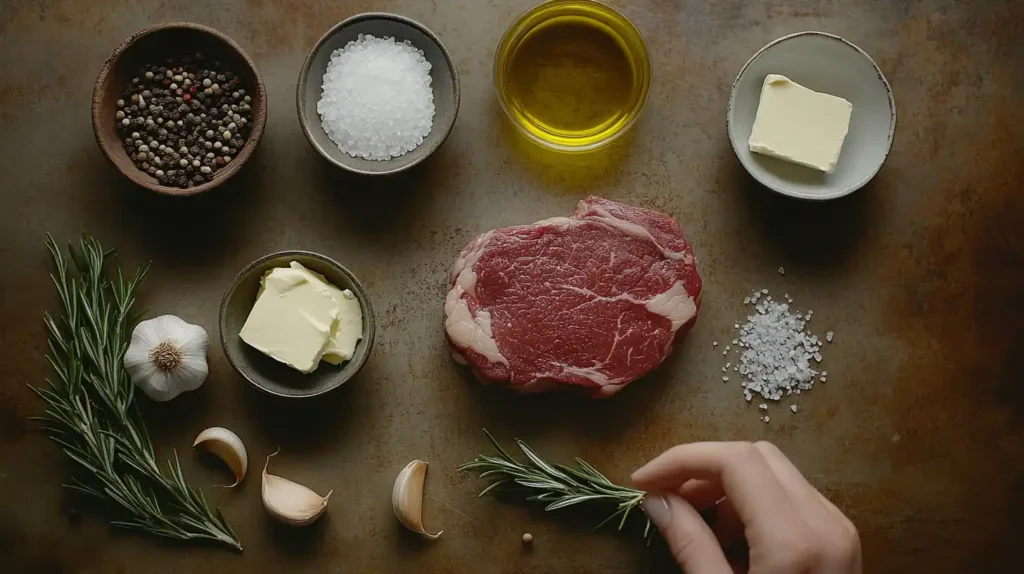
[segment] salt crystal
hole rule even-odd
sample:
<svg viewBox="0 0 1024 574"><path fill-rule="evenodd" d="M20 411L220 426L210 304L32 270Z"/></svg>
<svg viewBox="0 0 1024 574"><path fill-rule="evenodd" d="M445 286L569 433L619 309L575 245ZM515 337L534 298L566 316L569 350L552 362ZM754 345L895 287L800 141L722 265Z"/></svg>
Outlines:
<svg viewBox="0 0 1024 574"><path fill-rule="evenodd" d="M785 273L785 268L780 266L778 269L778 273L781 275L784 275Z"/></svg>
<svg viewBox="0 0 1024 574"><path fill-rule="evenodd" d="M795 413L799 410L798 409L797 405L793 404L790 405L790 410L794 413Z"/></svg>
<svg viewBox="0 0 1024 574"><path fill-rule="evenodd" d="M761 403L758 407L762 410L767 410L768 408L767 404L765 403Z"/></svg>
<svg viewBox="0 0 1024 574"><path fill-rule="evenodd" d="M833 331L828 331L826 334L826 341L830 343L833 341L834 333Z"/></svg>
<svg viewBox="0 0 1024 574"><path fill-rule="evenodd" d="M723 376L722 379L725 382L729 381L729 377L727 376Z"/></svg>
<svg viewBox="0 0 1024 574"><path fill-rule="evenodd" d="M755 306L756 313L750 315L741 326L739 337L734 343L741 348L737 369L744 377L744 397L748 393L758 393L763 399L774 400L812 388L818 373L810 367L812 359L819 363L822 359L820 352L822 342L815 336L806 331L806 317L790 309L789 302L773 301L766 289L760 289L748 297ZM807 311L808 317L814 312ZM786 299L791 300L787 292Z"/></svg>
<svg viewBox="0 0 1024 574"><path fill-rule="evenodd" d="M435 110L430 74L431 66L423 52L407 41L401 42L386 36L382 38L360 34L357 39L332 53L322 80L322 96L317 105L324 131L341 151L353 157L382 161L403 155L421 145L432 129Z"/></svg>

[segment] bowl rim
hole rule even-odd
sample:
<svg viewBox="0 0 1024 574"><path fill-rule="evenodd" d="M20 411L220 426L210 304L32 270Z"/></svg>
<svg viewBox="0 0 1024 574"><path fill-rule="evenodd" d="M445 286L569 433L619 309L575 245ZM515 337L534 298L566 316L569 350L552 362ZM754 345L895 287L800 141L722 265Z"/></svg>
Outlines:
<svg viewBox="0 0 1024 574"><path fill-rule="evenodd" d="M460 80L457 67L454 60L438 35L423 24L415 20L398 14L387 12L363 12L349 17L332 26L321 36L305 58L299 72L296 90L296 109L302 131L310 145L325 159L332 164L352 173L367 176L385 176L404 172L421 163L436 152L447 139L454 127L460 107ZM436 144L417 159L403 166L378 170L368 170L348 165L332 157L313 137L311 128L306 118L306 107L305 103L306 83L314 58L328 39L344 28L364 20L391 20L415 28L428 37L439 48L450 71L452 82L454 111ZM385 167L390 160L378 162ZM437 128L436 123L431 130Z"/></svg>
<svg viewBox="0 0 1024 574"><path fill-rule="evenodd" d="M641 31L631 19L619 10L603 2L595 0L587 0L587 3L594 4L619 16L633 29L639 39L645 55L644 84L641 97L636 106L637 113L632 119L614 134L591 144L576 146L569 146L550 142L536 136L516 121L511 112L498 84L498 70L500 66L498 56L502 47L510 37L511 32L526 18L539 10L552 9L557 5L578 3L580 0L546 0L521 12L508 26L495 46L492 67L492 90L506 118L519 134L544 148L564 153L584 153L605 147L622 137L632 129L642 116L650 96L650 87L653 81L653 73L646 39Z"/></svg>
<svg viewBox="0 0 1024 574"><path fill-rule="evenodd" d="M137 31L120 43L107 58L102 65L94 85L92 104L92 124L94 137L100 150L117 171L134 183L156 193L169 196L184 197L196 195L210 190L224 183L238 172L250 157L262 138L268 114L268 104L265 83L257 67L247 53L229 37L215 29L198 23L179 21L172 21L146 27ZM237 53L252 72L256 80L255 88L259 95L260 106L259 110L254 109L252 130L245 144L230 164L219 171L213 179L200 185L184 189L152 182L142 177L143 172L136 167L131 174L114 161L113 153L101 135L100 117L104 98L103 85L123 54L139 40L154 33L175 29L182 29L195 31L215 37Z"/></svg>
<svg viewBox="0 0 1024 574"><path fill-rule="evenodd" d="M372 305L365 288L354 273L342 264L327 256L307 250L282 250L262 256L248 264L233 278L231 283L222 296L218 316L218 330L222 350L234 370L255 388L272 396L290 399L300 399L316 397L327 393L344 385L362 370L371 355L376 333L376 321ZM345 275L352 284L362 307L364 323L367 327L365 350L362 355L349 362L355 364L354 370L340 382L325 388L303 394L285 394L265 387L251 378L242 370L228 351L227 336L225 330L225 322L229 300L236 291L243 278L256 268L273 259L294 256L310 257L333 267Z"/></svg>
<svg viewBox="0 0 1024 574"><path fill-rule="evenodd" d="M808 201L826 201L847 196L860 189L876 176L886 162L892 150L895 138L897 119L897 110L893 91L891 86L878 65L870 55L852 42L838 35L822 31L806 30L785 35L770 42L758 50L743 66L737 75L731 87L726 116L726 125L727 137L736 156L747 172L758 182L773 191L785 196ZM733 121L734 105L738 84L750 65L767 50L783 42L802 36L818 36L838 41L859 53L874 69L887 94L890 116L886 150L878 164L872 172L857 182L837 192L827 195L812 195L796 192L762 179L756 171L751 169L744 160L733 137Z"/></svg>

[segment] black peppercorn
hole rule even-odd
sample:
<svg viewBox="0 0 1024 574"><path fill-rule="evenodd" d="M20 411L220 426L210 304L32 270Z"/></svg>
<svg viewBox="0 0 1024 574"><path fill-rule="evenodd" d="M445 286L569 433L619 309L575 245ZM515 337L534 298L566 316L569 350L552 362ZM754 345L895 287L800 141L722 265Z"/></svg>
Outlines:
<svg viewBox="0 0 1024 574"><path fill-rule="evenodd" d="M167 59L167 65L144 65L117 102L118 114L116 128L126 150L135 164L164 184L185 187L208 182L244 144L250 133L251 110L247 103L251 101L237 76L217 62L208 63L201 54ZM231 134L224 139L225 131Z"/></svg>

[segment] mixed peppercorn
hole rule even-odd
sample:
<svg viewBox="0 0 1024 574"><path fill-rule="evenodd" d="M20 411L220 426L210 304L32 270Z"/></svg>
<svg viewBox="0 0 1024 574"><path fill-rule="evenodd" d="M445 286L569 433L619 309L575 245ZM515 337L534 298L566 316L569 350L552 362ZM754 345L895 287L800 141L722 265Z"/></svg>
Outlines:
<svg viewBox="0 0 1024 574"><path fill-rule="evenodd" d="M201 53L169 60L163 65L147 65L131 82L117 102L117 129L125 149L137 167L155 177L162 185L188 188L208 182L237 156L250 134L252 117L251 99L235 74L224 69L220 62L207 60Z"/></svg>

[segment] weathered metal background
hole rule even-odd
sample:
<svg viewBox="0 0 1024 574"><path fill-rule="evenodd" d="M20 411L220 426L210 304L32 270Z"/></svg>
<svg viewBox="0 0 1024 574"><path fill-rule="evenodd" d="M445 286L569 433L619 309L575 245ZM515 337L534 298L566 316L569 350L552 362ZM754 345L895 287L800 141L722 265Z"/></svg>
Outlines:
<svg viewBox="0 0 1024 574"><path fill-rule="evenodd" d="M634 537L589 532L587 524L473 496L480 483L453 470L485 446L481 426L504 438L522 437L555 460L580 455L619 479L670 444L703 439L773 440L860 526L869 572L1019 572L1019 535L1024 529L1024 392L1019 369L1024 348L1024 142L1024 5L1017 1L614 1L647 36L655 78L644 119L626 144L594 157L554 160L521 144L505 124L491 92L491 52L506 25L535 0L195 1L35 0L0 4L0 552L6 572L640 572L647 566L644 546ZM153 313L175 313L216 333L219 297L238 269L267 252L288 248L314 249L345 262L366 281L381 323L375 353L359 379L321 401L288 404L256 394L232 371L217 343L210 348L211 376L202 390L145 411L163 453L178 449L189 476L231 519L247 548L241 556L209 547L181 546L108 529L103 513L62 491L70 466L26 419L41 409L28 387L47 376L42 311L56 307L43 234L73 240L82 229L119 248L126 265L154 262L143 296ZM462 245L478 231L567 213L588 192L656 208L679 217L697 249L706 287L701 322L662 369L610 401L589 402L553 397L523 398L481 388L448 359L441 326L446 267ZM114 45L143 25L188 19L216 27L239 41L257 61L269 89L270 118L262 145L244 172L220 192L181 201L157 197L128 185L106 164L91 138L89 104L95 73ZM759 188L743 171L726 142L724 118L729 86L747 57L774 37L808 28L843 34L874 56L894 87L899 113L896 144L888 163L872 184L846 200L820 205L790 202ZM450 140L429 163L405 177L385 182L347 177L317 157L301 136L293 101L297 71L306 52L332 23L366 10L389 10L419 19L438 33L456 58L463 84L462 110ZM773 406L770 425L759 422L756 404L744 403L737 385L720 382L721 355L710 344L728 339L745 291L763 287L792 294L798 305L815 309L814 328L837 332L825 356L830 381L799 398L800 414ZM328 515L311 529L293 530L275 525L260 506L258 471L264 456L281 446L275 471L333 495ZM413 457L430 461L426 523L446 530L439 542L425 543L401 530L391 515L389 496L393 476ZM255 472L235 491L212 487L228 479L224 470L189 451L193 436L210 424L231 427L247 442ZM537 538L528 550L518 540L524 530Z"/></svg>

